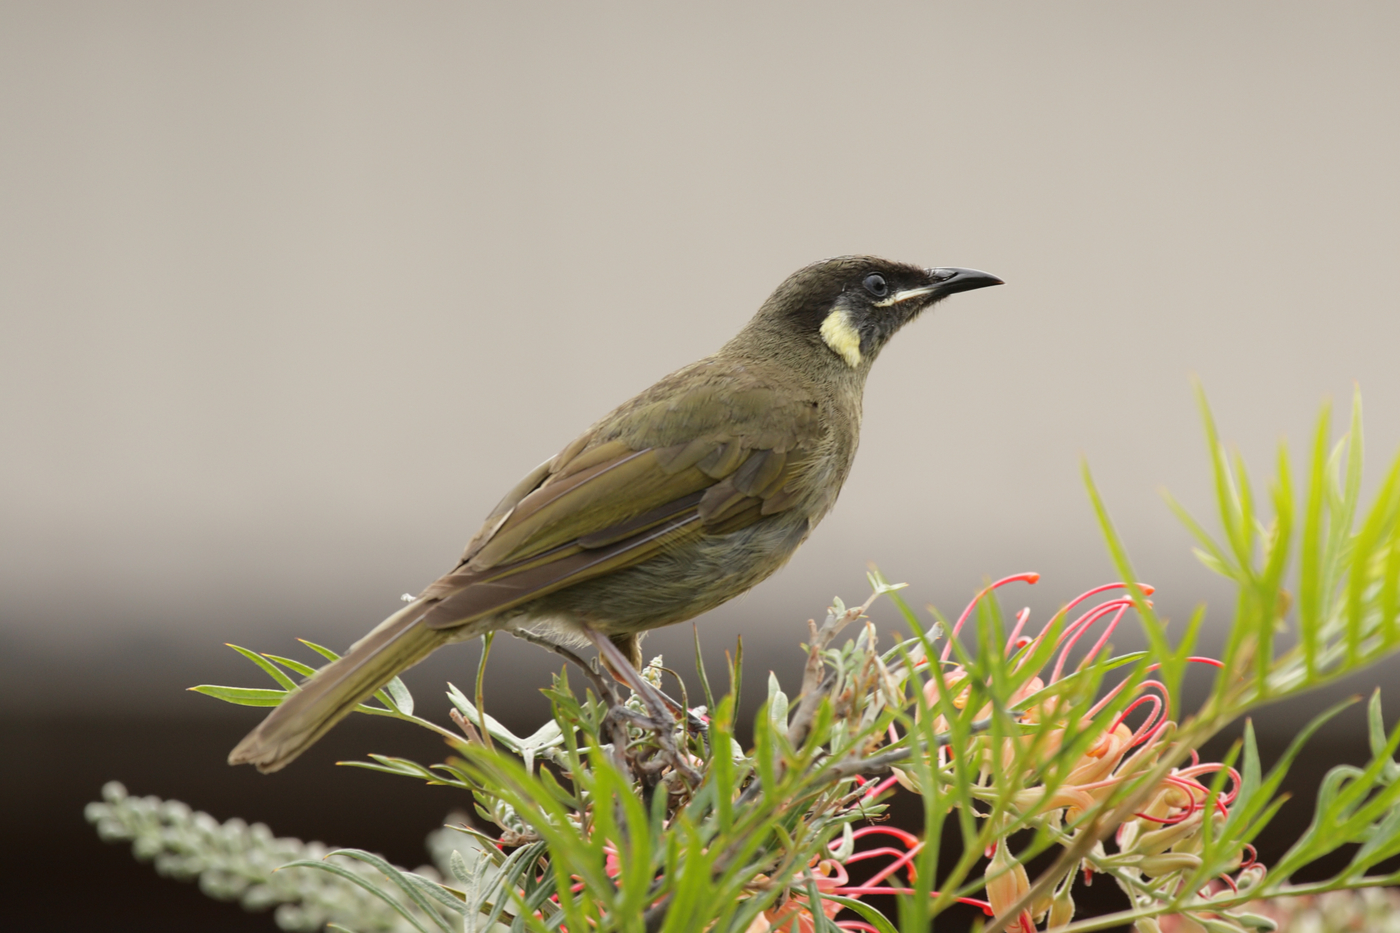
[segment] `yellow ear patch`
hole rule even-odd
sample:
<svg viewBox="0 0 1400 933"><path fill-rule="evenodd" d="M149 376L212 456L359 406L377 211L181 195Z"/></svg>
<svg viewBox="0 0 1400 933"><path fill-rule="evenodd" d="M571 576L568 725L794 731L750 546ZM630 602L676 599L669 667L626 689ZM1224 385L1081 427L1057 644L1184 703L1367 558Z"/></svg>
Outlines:
<svg viewBox="0 0 1400 933"><path fill-rule="evenodd" d="M839 307L832 310L824 320L820 328L820 334L825 343L836 353L843 358L851 368L858 367L862 361L860 350L860 335L850 321L847 311Z"/></svg>

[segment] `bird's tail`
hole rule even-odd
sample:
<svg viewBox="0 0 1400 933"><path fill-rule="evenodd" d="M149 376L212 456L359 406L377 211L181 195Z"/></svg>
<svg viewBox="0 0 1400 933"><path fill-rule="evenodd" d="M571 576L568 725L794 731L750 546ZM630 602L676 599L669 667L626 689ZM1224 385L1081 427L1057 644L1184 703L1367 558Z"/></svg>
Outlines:
<svg viewBox="0 0 1400 933"><path fill-rule="evenodd" d="M429 628L420 621L426 607L419 600L391 616L353 646L348 653L319 670L281 703L230 752L229 764L251 763L264 773L280 770L302 753L359 704L403 670L419 662L451 637L446 632Z"/></svg>

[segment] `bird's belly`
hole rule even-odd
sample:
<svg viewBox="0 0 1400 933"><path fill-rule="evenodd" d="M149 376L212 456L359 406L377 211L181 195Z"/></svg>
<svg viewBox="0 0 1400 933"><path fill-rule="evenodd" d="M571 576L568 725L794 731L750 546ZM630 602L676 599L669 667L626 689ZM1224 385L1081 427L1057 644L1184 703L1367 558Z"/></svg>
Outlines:
<svg viewBox="0 0 1400 933"><path fill-rule="evenodd" d="M729 534L695 538L633 567L572 586L532 601L523 623L550 621L585 626L610 634L636 632L684 621L718 606L758 584L782 566L806 537L811 527L806 515L784 513Z"/></svg>

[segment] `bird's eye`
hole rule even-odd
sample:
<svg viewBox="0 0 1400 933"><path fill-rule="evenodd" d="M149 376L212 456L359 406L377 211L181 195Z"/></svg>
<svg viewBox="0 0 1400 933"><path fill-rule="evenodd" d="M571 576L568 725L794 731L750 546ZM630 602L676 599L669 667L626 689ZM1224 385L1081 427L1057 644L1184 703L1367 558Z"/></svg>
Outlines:
<svg viewBox="0 0 1400 933"><path fill-rule="evenodd" d="M873 273L866 276L863 282L864 287L874 296L878 298L882 298L886 296L888 292L887 283L883 276L877 273Z"/></svg>

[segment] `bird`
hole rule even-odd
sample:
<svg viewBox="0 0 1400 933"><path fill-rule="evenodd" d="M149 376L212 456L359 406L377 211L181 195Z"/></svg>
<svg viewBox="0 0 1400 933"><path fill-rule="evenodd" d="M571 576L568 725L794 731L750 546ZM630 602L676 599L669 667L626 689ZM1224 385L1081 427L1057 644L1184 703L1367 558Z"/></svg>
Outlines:
<svg viewBox="0 0 1400 933"><path fill-rule="evenodd" d="M389 680L444 645L502 630L561 647L592 642L601 653L640 669L643 633L696 617L749 590L783 566L833 506L850 471L858 444L864 385L875 359L897 331L948 295L1004 283L995 276L975 269L919 266L868 256L842 256L809 264L784 280L736 336L711 355L673 372L603 417L506 493L449 571L294 690L229 753L229 764L251 763L264 773L281 770Z"/></svg>

